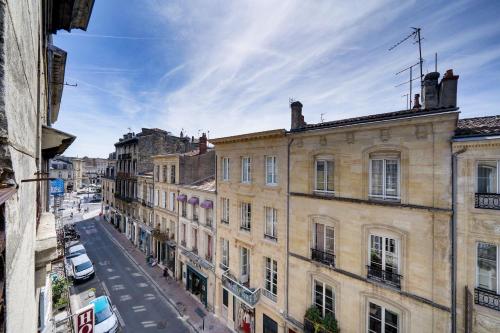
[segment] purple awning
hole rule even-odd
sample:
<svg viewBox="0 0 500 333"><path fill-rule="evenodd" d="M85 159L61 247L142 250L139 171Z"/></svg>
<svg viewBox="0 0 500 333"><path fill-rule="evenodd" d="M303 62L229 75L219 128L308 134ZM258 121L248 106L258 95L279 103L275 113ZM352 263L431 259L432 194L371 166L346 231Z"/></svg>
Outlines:
<svg viewBox="0 0 500 333"><path fill-rule="evenodd" d="M189 204L196 205L199 203L199 199L196 197L191 197L188 201Z"/></svg>
<svg viewBox="0 0 500 333"><path fill-rule="evenodd" d="M207 200L203 201L200 205L200 207L207 209L212 209L213 207L213 202L210 200Z"/></svg>
<svg viewBox="0 0 500 333"><path fill-rule="evenodd" d="M180 194L177 198L178 201L185 202L187 200L187 196L183 194Z"/></svg>

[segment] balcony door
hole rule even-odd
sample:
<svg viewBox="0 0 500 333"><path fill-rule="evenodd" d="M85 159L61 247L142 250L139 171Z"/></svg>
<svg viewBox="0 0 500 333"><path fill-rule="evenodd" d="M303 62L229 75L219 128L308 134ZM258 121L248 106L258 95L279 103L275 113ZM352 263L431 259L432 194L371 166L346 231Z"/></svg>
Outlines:
<svg viewBox="0 0 500 333"><path fill-rule="evenodd" d="M318 223L314 223L314 248L319 251L327 253L334 254L334 228Z"/></svg>
<svg viewBox="0 0 500 333"><path fill-rule="evenodd" d="M248 284L249 284L250 270L249 251L246 247L241 247L240 250L240 279L241 283Z"/></svg>

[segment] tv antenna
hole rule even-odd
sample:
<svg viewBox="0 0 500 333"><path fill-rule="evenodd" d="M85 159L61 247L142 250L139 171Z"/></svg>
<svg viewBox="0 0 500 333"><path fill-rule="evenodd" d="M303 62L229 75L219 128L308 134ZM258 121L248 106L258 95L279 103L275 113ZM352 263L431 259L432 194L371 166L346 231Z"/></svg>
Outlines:
<svg viewBox="0 0 500 333"><path fill-rule="evenodd" d="M421 46L423 38L421 36L421 28L417 27L412 27L410 28L414 30L411 33L401 40L399 41L388 49L390 51L394 50L396 48L411 38L414 38L415 40L414 44L418 43L419 58L419 62L416 64L419 64L421 89L422 91L423 85L423 65L422 50Z"/></svg>
<svg viewBox="0 0 500 333"><path fill-rule="evenodd" d="M324 117L323 116L327 113L321 113L320 115L320 119L321 123L324 123Z"/></svg>
<svg viewBox="0 0 500 333"><path fill-rule="evenodd" d="M132 131L130 127L128 127L128 132L131 133Z"/></svg>
<svg viewBox="0 0 500 333"><path fill-rule="evenodd" d="M408 67L403 69L396 73L394 74L397 75L398 75L405 72L409 70L409 74L410 76L409 81L404 82L397 85L394 87L398 87L406 84L409 83L409 94L410 98L409 107L408 109L411 109L412 105L411 97L413 96L412 93L412 89L413 81L417 80L419 78L413 78L413 68L418 65L419 65L419 62ZM408 104L407 102L407 106L408 108Z"/></svg>
<svg viewBox="0 0 500 333"><path fill-rule="evenodd" d="M411 103L411 101L409 97L410 96L407 92L407 94L404 94L400 97L406 97L406 109L409 110L409 99Z"/></svg>

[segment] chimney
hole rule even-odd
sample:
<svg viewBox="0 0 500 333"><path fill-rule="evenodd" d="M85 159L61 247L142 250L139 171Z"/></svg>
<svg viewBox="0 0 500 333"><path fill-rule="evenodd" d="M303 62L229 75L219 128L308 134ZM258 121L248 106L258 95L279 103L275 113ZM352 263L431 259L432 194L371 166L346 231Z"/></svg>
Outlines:
<svg viewBox="0 0 500 333"><path fill-rule="evenodd" d="M457 103L457 90L458 80L459 76L453 74L453 70L451 69L446 71L440 84L439 99L439 107L456 107Z"/></svg>
<svg viewBox="0 0 500 333"><path fill-rule="evenodd" d="M432 72L425 75L423 85L423 92L422 101L424 109L430 109L438 107L439 103L439 97L438 93L439 87L438 81L440 74L437 72Z"/></svg>
<svg viewBox="0 0 500 333"><path fill-rule="evenodd" d="M304 122L304 117L302 114L302 110L303 104L298 101L294 101L296 102L291 103L290 108L291 106L291 130L302 128L306 125L305 120Z"/></svg>
<svg viewBox="0 0 500 333"><path fill-rule="evenodd" d="M207 138L205 133L203 133L201 137L199 139L199 154L205 154L207 151Z"/></svg>
<svg viewBox="0 0 500 333"><path fill-rule="evenodd" d="M413 110L419 110L421 107L419 99L420 99L420 94L416 94L414 95Z"/></svg>

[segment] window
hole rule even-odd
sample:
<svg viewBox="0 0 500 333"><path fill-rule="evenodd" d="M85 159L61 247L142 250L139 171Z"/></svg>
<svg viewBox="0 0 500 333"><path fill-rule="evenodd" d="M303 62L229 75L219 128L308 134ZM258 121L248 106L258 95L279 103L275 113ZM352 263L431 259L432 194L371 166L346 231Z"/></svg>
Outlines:
<svg viewBox="0 0 500 333"><path fill-rule="evenodd" d="M265 259L265 284L264 288L265 290L264 295L269 298L276 302L277 294L277 278L278 280L277 271L277 262L267 257Z"/></svg>
<svg viewBox="0 0 500 333"><path fill-rule="evenodd" d="M222 296L223 302L223 306L227 308L228 306L228 302L229 294L227 290L226 289L222 289L223 293L223 298Z"/></svg>
<svg viewBox="0 0 500 333"><path fill-rule="evenodd" d="M187 217L187 203L186 201L182 201L181 203L182 217Z"/></svg>
<svg viewBox="0 0 500 333"><path fill-rule="evenodd" d="M240 228L245 230L250 231L251 225L251 204L249 203L241 203L241 223Z"/></svg>
<svg viewBox="0 0 500 333"><path fill-rule="evenodd" d="M266 156L265 162L266 180L266 184L269 185L276 185L277 183L277 172L276 157L274 156Z"/></svg>
<svg viewBox="0 0 500 333"><path fill-rule="evenodd" d="M333 266L335 265L334 245L334 228L320 223L313 223L313 247L311 250L312 259L318 262Z"/></svg>
<svg viewBox="0 0 500 333"><path fill-rule="evenodd" d="M223 158L222 159L222 178L224 181L228 181L229 179L229 158L225 157Z"/></svg>
<svg viewBox="0 0 500 333"><path fill-rule="evenodd" d="M246 247L241 247L240 250L240 279L242 283L248 283L249 281L250 270L249 255L249 251Z"/></svg>
<svg viewBox="0 0 500 333"><path fill-rule="evenodd" d="M212 262L212 236L208 234L206 234L206 259L207 261Z"/></svg>
<svg viewBox="0 0 500 333"><path fill-rule="evenodd" d="M222 217L221 222L224 223L228 224L229 222L229 199L227 198L221 198L221 202L222 206L221 211L222 209Z"/></svg>
<svg viewBox="0 0 500 333"><path fill-rule="evenodd" d="M399 321L398 314L387 309L374 303L369 302L368 325L368 333L399 333Z"/></svg>
<svg viewBox="0 0 500 333"><path fill-rule="evenodd" d="M375 198L399 200L400 196L400 159L377 158L370 160L370 196Z"/></svg>
<svg viewBox="0 0 500 333"><path fill-rule="evenodd" d="M159 204L160 198L160 191L158 190L156 190L155 202L155 206L159 206L160 202Z"/></svg>
<svg viewBox="0 0 500 333"><path fill-rule="evenodd" d="M176 167L175 165L171 165L170 170L170 183L175 184L176 182Z"/></svg>
<svg viewBox="0 0 500 333"><path fill-rule="evenodd" d="M166 165L165 164L162 168L162 180L163 182L167 182L167 170L168 170Z"/></svg>
<svg viewBox="0 0 500 333"><path fill-rule="evenodd" d="M194 228L192 230L192 236L193 236L191 241L191 245L192 251L197 252L198 245L197 247L198 241L198 229Z"/></svg>
<svg viewBox="0 0 500 333"><path fill-rule="evenodd" d="M498 279L498 267L499 269L498 260L498 247L493 244L479 242L477 245L477 287L483 289L491 291L497 293L499 292Z"/></svg>
<svg viewBox="0 0 500 333"><path fill-rule="evenodd" d="M327 315L335 316L335 296L334 291L332 287L320 281L314 280L314 288L313 303L318 309L321 313L324 318Z"/></svg>
<svg viewBox="0 0 500 333"><path fill-rule="evenodd" d="M162 193L162 208L166 208L167 206L167 198L166 193L164 190Z"/></svg>
<svg viewBox="0 0 500 333"><path fill-rule="evenodd" d="M370 249L369 258L368 277L383 281L400 287L400 276L398 275L399 265L399 240L388 237L371 234L370 237Z"/></svg>
<svg viewBox="0 0 500 333"><path fill-rule="evenodd" d="M159 182L160 178L160 166L156 166L155 175L155 181ZM130 161L129 163L129 170L130 168Z"/></svg>
<svg viewBox="0 0 500 333"><path fill-rule="evenodd" d="M498 174L499 170L499 161L482 161L478 163L477 176L477 193L499 193L499 178Z"/></svg>
<svg viewBox="0 0 500 333"><path fill-rule="evenodd" d="M193 204L192 207L192 220L194 221L198 221L198 206L197 204Z"/></svg>
<svg viewBox="0 0 500 333"><path fill-rule="evenodd" d="M175 194L174 192L170 192L169 208L171 211L175 211Z"/></svg>
<svg viewBox="0 0 500 333"><path fill-rule="evenodd" d="M242 160L242 167L241 182L244 183L250 183L251 181L251 161L250 157L243 157Z"/></svg>
<svg viewBox="0 0 500 333"><path fill-rule="evenodd" d="M186 225L184 222L182 225L182 240L181 242L183 246L186 246Z"/></svg>
<svg viewBox="0 0 500 333"><path fill-rule="evenodd" d="M229 240L221 238L222 248L222 265L227 268L229 267Z"/></svg>
<svg viewBox="0 0 500 333"><path fill-rule="evenodd" d="M334 162L330 160L318 159L315 163L315 192L322 192L326 193L330 192L334 192Z"/></svg>
<svg viewBox="0 0 500 333"><path fill-rule="evenodd" d="M205 211L205 225L209 227L211 227L213 223L213 209L211 208L206 208Z"/></svg>
<svg viewBox="0 0 500 333"><path fill-rule="evenodd" d="M276 240L277 238L277 211L275 208L265 207L265 236L272 239Z"/></svg>

